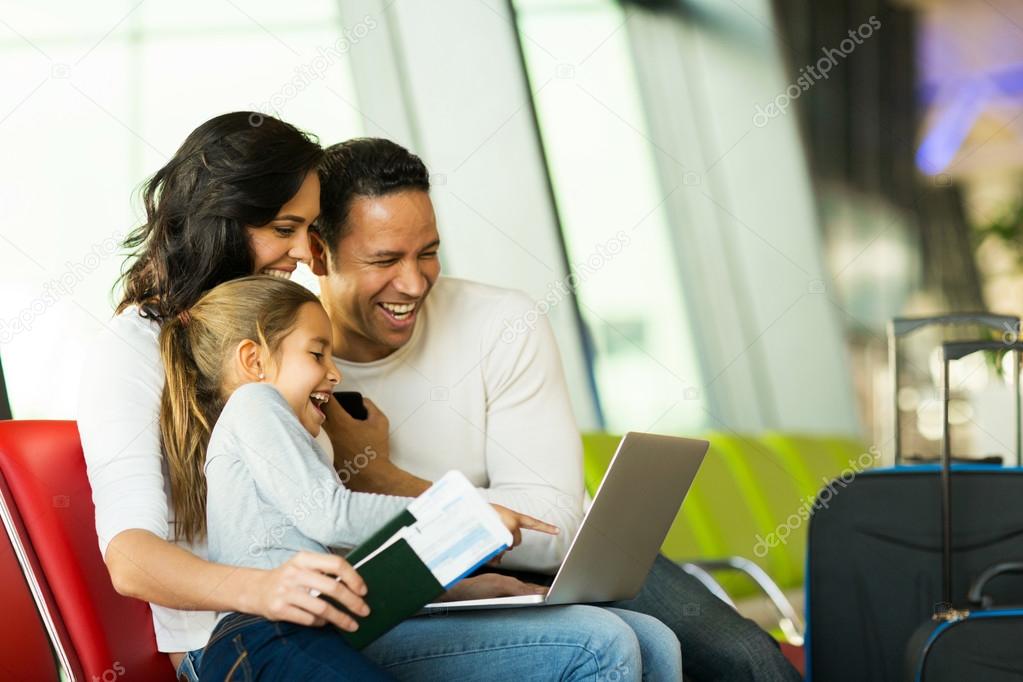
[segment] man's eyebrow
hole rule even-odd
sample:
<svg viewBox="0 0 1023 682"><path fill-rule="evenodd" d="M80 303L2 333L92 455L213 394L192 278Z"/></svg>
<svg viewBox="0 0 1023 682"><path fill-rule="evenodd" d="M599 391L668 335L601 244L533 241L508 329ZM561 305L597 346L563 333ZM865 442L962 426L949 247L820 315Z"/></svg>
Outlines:
<svg viewBox="0 0 1023 682"><path fill-rule="evenodd" d="M392 250L381 250L369 254L369 258L399 258L403 256L405 252ZM440 239L438 238L420 249L418 251L424 251L438 247L440 243Z"/></svg>

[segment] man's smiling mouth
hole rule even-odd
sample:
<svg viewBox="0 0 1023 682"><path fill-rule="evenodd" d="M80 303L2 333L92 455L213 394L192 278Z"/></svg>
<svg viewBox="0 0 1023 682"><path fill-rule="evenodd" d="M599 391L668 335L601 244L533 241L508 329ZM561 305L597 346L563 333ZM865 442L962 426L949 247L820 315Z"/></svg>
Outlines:
<svg viewBox="0 0 1023 682"><path fill-rule="evenodd" d="M406 303L386 303L382 302L377 304L384 310L387 315L397 321L404 321L413 315L418 306L418 302Z"/></svg>

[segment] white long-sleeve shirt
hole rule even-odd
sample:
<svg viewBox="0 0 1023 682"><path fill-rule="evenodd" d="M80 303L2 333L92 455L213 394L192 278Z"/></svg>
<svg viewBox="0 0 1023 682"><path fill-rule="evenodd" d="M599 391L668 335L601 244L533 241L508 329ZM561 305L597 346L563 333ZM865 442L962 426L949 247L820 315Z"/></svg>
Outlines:
<svg viewBox="0 0 1023 682"><path fill-rule="evenodd" d="M120 532L131 529L146 530L163 539L173 541L173 514L166 463L160 445L159 416L160 400L165 380L158 344L159 326L155 321L141 317L136 308L131 307L114 317L90 346L81 379L77 421L96 510L96 525L100 550L105 556L109 542ZM152 609L158 650L168 652L190 651L205 645L215 624L215 613L207 611L182 611L153 604ZM178 545L205 559L208 551L204 542L190 544L179 540Z"/></svg>
<svg viewBox="0 0 1023 682"><path fill-rule="evenodd" d="M524 530L523 543L503 558L503 567L551 572L559 566L582 519L583 488L581 441L571 408L559 352L549 323L525 293L441 276L423 304L409 343L377 362L355 363L334 358L343 378L337 390L356 390L373 400L390 420L390 457L397 466L432 482L451 469L461 470L481 491L487 500L555 524L562 530L556 537ZM330 446L321 432L320 444Z"/></svg>

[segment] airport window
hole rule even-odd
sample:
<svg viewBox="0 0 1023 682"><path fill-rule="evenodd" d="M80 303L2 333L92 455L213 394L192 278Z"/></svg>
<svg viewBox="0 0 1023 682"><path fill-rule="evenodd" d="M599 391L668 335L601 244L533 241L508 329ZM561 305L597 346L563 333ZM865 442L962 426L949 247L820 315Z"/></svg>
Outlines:
<svg viewBox="0 0 1023 682"><path fill-rule="evenodd" d="M643 429L665 432L694 432L705 427L706 414L694 400L702 382L661 193L624 27L629 17L618 3L600 0L548 2L516 0L517 25L546 156L582 320L593 343L592 368L607 430Z"/></svg>

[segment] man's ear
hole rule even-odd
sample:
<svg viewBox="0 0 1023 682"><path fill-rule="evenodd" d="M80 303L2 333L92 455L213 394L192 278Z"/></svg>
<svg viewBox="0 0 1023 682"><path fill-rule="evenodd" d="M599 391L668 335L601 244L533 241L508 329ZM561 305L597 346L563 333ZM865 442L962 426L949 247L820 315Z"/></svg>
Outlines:
<svg viewBox="0 0 1023 682"><path fill-rule="evenodd" d="M326 276L328 272L327 263L327 249L325 243L320 235L311 231L309 233L310 246L310 250L312 254L312 259L310 263L310 268L315 275L321 277Z"/></svg>

